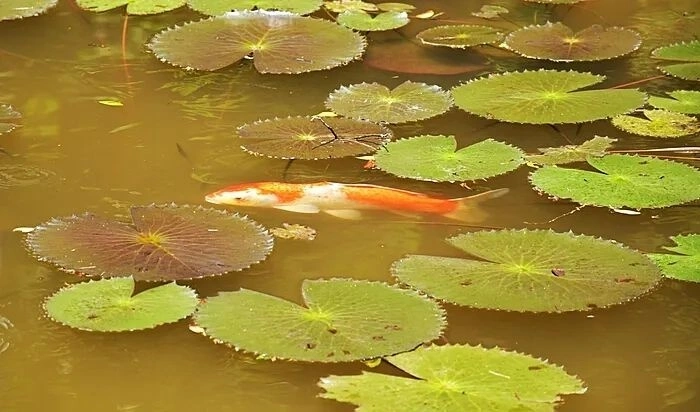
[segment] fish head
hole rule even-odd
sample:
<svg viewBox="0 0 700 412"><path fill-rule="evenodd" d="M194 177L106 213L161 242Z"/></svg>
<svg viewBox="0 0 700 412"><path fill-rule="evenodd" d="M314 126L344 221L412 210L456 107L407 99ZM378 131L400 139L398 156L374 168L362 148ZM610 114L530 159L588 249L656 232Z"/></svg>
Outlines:
<svg viewBox="0 0 700 412"><path fill-rule="evenodd" d="M209 203L239 206L268 207L272 207L279 204L279 199L275 194L261 189L252 184L240 184L227 187L209 194L205 196L205 201Z"/></svg>

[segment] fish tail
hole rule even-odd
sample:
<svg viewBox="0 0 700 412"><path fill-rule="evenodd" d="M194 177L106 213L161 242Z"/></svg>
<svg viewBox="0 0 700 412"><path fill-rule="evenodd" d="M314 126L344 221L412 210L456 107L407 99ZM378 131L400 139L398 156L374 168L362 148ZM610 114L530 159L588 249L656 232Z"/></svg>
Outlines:
<svg viewBox="0 0 700 412"><path fill-rule="evenodd" d="M471 222L478 222L483 221L487 214L481 204L489 200L500 197L509 192L509 188L501 188L462 198L451 199L452 201L458 203L456 209L451 212L445 214L446 217L457 220Z"/></svg>

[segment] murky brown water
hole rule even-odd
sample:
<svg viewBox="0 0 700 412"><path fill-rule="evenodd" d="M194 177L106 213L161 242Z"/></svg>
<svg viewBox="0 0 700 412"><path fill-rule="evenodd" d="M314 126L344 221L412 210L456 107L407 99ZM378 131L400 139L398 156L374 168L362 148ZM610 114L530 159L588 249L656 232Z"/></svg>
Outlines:
<svg viewBox="0 0 700 412"><path fill-rule="evenodd" d="M162 28L197 17L193 12L177 11L160 16L129 17L125 60L121 49L122 11L97 14L79 11L71 2L61 0L58 8L41 17L0 23L0 102L11 104L23 113L23 128L0 138L0 146L13 156L0 154L0 168L31 166L17 186L0 187L0 314L15 326L0 327L0 340L10 344L0 356L0 411L242 411L250 409L284 411L346 411L351 406L316 398L318 378L329 374L356 373L365 368L363 364L331 365L255 361L188 331L185 322L136 333L108 334L80 332L53 323L42 316L42 300L74 277L39 263L26 252L14 226L34 226L52 217L88 211L106 215L123 214L125 205L172 202L202 205L204 194L226 183L281 179L285 162L249 156L238 149L234 127L257 119L321 112L326 95L340 85L375 80L393 87L407 79L449 87L486 71L504 68L560 67L488 51L494 63L479 71L478 61L468 52L453 52L453 59L476 62L473 73L448 76L399 74L377 70L361 62L330 71L291 76L259 75L247 63L210 75L211 83L194 91L195 78L161 63L144 51L143 43ZM700 285L665 280L655 292L632 303L590 313L527 315L448 307L447 341L508 348L548 359L585 379L589 389L585 395L567 397L561 411L690 411L700 409ZM302 279L339 276L390 281L389 264L407 253L455 254L442 240L468 228L411 221L379 212L360 222L341 221L327 215L304 215L268 210L244 211L267 227L290 221L315 227L320 235L311 243L279 241L268 260L244 272L190 283L204 296L243 287L298 301ZM698 36L700 4L697 0L669 1L595 0L572 9L561 7L549 17L580 28L595 23L636 27L645 36L645 44L633 57L594 64L563 66L609 75L606 87L658 75L647 54L654 47ZM647 252L657 250L672 234L700 231L700 208L693 204L626 216L591 207L542 227L601 236ZM463 146L492 136L528 150L567 143L551 128L490 123L454 109L445 115L423 122L393 128L398 138L423 133L456 135ZM510 195L493 202L485 225L500 227L534 227L524 222L543 222L572 209L571 204L556 203L536 194L527 183L527 166L515 172L473 185L476 189L511 187ZM452 196L465 195L458 185L420 183L362 169L362 161L352 159L329 162L296 162L287 175L293 181L338 180L348 182L369 182ZM602 122L561 129L576 143L598 134L619 138L618 148L698 145L697 137L667 141L630 137ZM422 2L454 19L462 19L484 3L476 1ZM687 82L663 78L640 86L651 91L693 87ZM401 31L411 36L434 22L414 22ZM509 18L530 24L533 9L526 8ZM370 35L370 48L389 38L392 34ZM124 107L108 107L97 101L121 99ZM221 96L212 103L203 96Z"/></svg>

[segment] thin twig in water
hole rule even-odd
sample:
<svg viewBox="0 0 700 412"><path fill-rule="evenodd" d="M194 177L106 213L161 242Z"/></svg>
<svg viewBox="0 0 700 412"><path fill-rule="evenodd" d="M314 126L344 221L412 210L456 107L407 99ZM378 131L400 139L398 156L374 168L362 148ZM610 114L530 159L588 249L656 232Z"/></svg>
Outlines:
<svg viewBox="0 0 700 412"><path fill-rule="evenodd" d="M346 138L344 137L340 137L330 125L321 117L317 116L313 116L311 120L317 120L321 122L330 132L334 136L329 140L327 140L312 148L313 150L331 143L338 141L347 141L361 145L373 150L377 150L377 145L373 145L368 143L362 142L361 139L381 138L384 137L382 134L371 134L363 135L356 137L350 137Z"/></svg>
<svg viewBox="0 0 700 412"><path fill-rule="evenodd" d="M524 222L525 224L534 225L539 225L552 223L557 220L564 217L571 215L579 211L585 207L587 205L580 205L568 212L567 212L545 222Z"/></svg>
<svg viewBox="0 0 700 412"><path fill-rule="evenodd" d="M573 145L574 144L563 131L559 129L556 125L552 124L549 124L550 127L554 130L568 142L568 143Z"/></svg>

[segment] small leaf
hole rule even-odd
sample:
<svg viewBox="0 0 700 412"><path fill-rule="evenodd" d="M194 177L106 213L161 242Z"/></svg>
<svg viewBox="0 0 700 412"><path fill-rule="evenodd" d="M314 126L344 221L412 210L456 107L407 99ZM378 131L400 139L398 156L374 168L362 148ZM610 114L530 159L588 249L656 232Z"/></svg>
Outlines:
<svg viewBox="0 0 700 412"><path fill-rule="evenodd" d="M210 0L187 0L188 7L207 15L216 16L235 10L248 10L259 9L284 11L303 15L312 13L320 8L323 2L322 0L218 0L214 1Z"/></svg>
<svg viewBox="0 0 700 412"><path fill-rule="evenodd" d="M55 6L58 0L2 0L0 3L0 21L9 20L20 19L28 17L37 16L45 12L49 9Z"/></svg>
<svg viewBox="0 0 700 412"><path fill-rule="evenodd" d="M568 145L561 147L554 147L538 149L542 154L536 155L530 155L526 156L526 161L529 162L542 165L549 165L569 163L582 161L586 161L588 156L600 157L606 154L605 153L617 139L612 139L608 137L596 136L594 138L586 141L579 145Z"/></svg>
<svg viewBox="0 0 700 412"><path fill-rule="evenodd" d="M502 40L503 35L497 28L485 26L471 25L444 25L431 28L418 33L416 36L423 44L463 49L479 45L495 43Z"/></svg>
<svg viewBox="0 0 700 412"><path fill-rule="evenodd" d="M654 49L651 54L652 58L664 60L672 60L686 62L686 63L675 64L659 67L660 70L666 74L688 80L700 80L700 40L695 40L685 43L679 43Z"/></svg>
<svg viewBox="0 0 700 412"><path fill-rule="evenodd" d="M657 108L679 113L692 114L700 114L700 91L682 90L678 90L667 93L673 98L667 98L655 96L649 96L649 104Z"/></svg>
<svg viewBox="0 0 700 412"><path fill-rule="evenodd" d="M76 0L77 5L83 9L97 12L101 12L113 9L119 7L126 6L126 10L128 14L141 15L147 15L160 13L175 9L186 4L186 0Z"/></svg>
<svg viewBox="0 0 700 412"><path fill-rule="evenodd" d="M382 31L395 29L406 25L410 21L406 12L391 11L383 12L373 16L364 11L346 11L338 15L337 22L342 25L355 30L364 31Z"/></svg>
<svg viewBox="0 0 700 412"><path fill-rule="evenodd" d="M384 11L407 12L414 10L416 7L410 4L394 2L388 2L384 3L379 3L376 5L379 10Z"/></svg>
<svg viewBox="0 0 700 412"><path fill-rule="evenodd" d="M655 253L647 254L660 268L663 274L667 277L680 280L695 282L700 282L700 234L689 234L670 237L677 246L673 247L664 246L663 248L678 254L659 254Z"/></svg>
<svg viewBox="0 0 700 412"><path fill-rule="evenodd" d="M700 122L693 117L665 110L644 110L642 111L646 119L629 115L623 115L615 116L612 120L613 125L627 132L640 135L666 138L688 136L696 133L700 131Z"/></svg>
<svg viewBox="0 0 700 412"><path fill-rule="evenodd" d="M415 15L414 17L420 19L431 19L439 17L439 16L445 14L442 12L436 12L432 10L428 10L428 11Z"/></svg>
<svg viewBox="0 0 700 412"><path fill-rule="evenodd" d="M122 101L117 100L102 100L98 101L98 103L103 105L115 107L121 107L125 105L121 102Z"/></svg>
<svg viewBox="0 0 700 412"><path fill-rule="evenodd" d="M506 8L501 6L495 5L482 5L480 10L477 12L472 12L471 15L477 17L487 19L493 19L497 18L502 14L506 14L510 11Z"/></svg>
<svg viewBox="0 0 700 412"><path fill-rule="evenodd" d="M271 228L270 231L275 237L283 239L306 240L313 240L316 236L316 230L307 226L296 224L282 223L283 227Z"/></svg>

